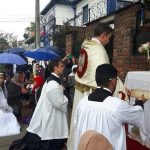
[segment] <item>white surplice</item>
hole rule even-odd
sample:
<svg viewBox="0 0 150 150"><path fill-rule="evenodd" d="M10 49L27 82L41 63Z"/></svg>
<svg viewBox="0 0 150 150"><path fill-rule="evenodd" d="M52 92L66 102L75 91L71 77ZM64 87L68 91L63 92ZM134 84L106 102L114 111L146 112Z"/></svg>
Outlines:
<svg viewBox="0 0 150 150"><path fill-rule="evenodd" d="M79 104L75 113L74 124L75 130L76 128L75 137L75 146L74 150L77 150L81 135L86 131L89 130L95 130L105 136L113 146L113 150L126 150L126 142L125 129L123 124L125 123L129 123L140 128L143 132L143 133L147 134L145 131L144 114L143 110L141 106L131 106L125 101L123 101L115 97L108 96L103 102L98 102L88 101L88 97L83 98L79 103Z"/></svg>
<svg viewBox="0 0 150 150"><path fill-rule="evenodd" d="M20 133L20 126L16 118L12 112L13 112L13 109L7 104L7 100L2 89L1 88L0 86L0 137L6 136L15 135Z"/></svg>
<svg viewBox="0 0 150 150"><path fill-rule="evenodd" d="M63 87L53 80L52 80L47 83L46 81L43 87L40 98L38 102L31 120L28 129L27 127L27 131L38 135L41 139L42 140L61 139L68 138L68 133L67 114L66 116L67 111L67 107L68 101L67 97L63 94Z"/></svg>

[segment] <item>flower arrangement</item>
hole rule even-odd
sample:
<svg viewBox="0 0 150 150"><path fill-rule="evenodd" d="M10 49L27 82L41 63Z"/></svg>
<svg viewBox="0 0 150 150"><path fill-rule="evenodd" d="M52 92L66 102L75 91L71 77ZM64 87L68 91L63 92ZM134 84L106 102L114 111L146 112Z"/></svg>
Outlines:
<svg viewBox="0 0 150 150"><path fill-rule="evenodd" d="M138 51L141 53L147 53L147 58L149 61L150 57L150 53L149 55L150 51L150 42L148 42L143 44L138 48Z"/></svg>

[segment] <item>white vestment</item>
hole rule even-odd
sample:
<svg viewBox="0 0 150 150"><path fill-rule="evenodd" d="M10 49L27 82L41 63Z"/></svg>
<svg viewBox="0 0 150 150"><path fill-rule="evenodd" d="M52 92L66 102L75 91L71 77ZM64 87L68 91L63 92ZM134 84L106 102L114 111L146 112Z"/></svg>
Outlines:
<svg viewBox="0 0 150 150"><path fill-rule="evenodd" d="M125 129L123 124L128 123L138 127L146 134L145 129L144 117L144 113L142 107L140 106L131 106L125 101L123 101L115 97L110 96L106 98L103 102L97 102L89 101L87 96L80 101L76 111L75 114L74 122L74 126L76 130L75 135L75 149L73 150L78 150L78 146L80 139L81 136L85 131L90 130L94 130L100 133L106 137L112 145L114 150L126 150L126 140Z"/></svg>
<svg viewBox="0 0 150 150"><path fill-rule="evenodd" d="M87 68L84 74L80 79L76 73L75 78L75 79L78 83L92 87L96 88L97 84L96 86L95 75L96 69L99 65L104 64L109 64L109 59L106 51L104 47L97 39L93 38L92 40L87 40L83 42L82 47L83 48L84 48L87 53L88 57L88 61ZM73 127L73 123L74 113L76 109L76 107L81 99L87 95L89 95L92 91L92 89L91 89L88 91L82 92L76 88L75 89L74 100L72 114L70 127L70 131L67 143L67 146L68 150L73 150L74 142L74 132L75 132ZM120 79L117 82L117 86L114 95L117 95L118 93L118 91L122 91L124 87L123 88L123 84Z"/></svg>
<svg viewBox="0 0 150 150"><path fill-rule="evenodd" d="M2 89L1 88L0 86L0 137L5 136L15 135L20 133L20 126L16 118L12 112L13 112L13 110L7 103L7 101L4 94Z"/></svg>
<svg viewBox="0 0 150 150"><path fill-rule="evenodd" d="M47 83L46 81L45 83L42 90L41 95L36 107L30 123L28 129L27 127L27 131L38 135L42 140L61 139L68 138L68 132L67 115L66 117L68 100L67 98L63 93L63 87L55 81L53 80L52 80Z"/></svg>

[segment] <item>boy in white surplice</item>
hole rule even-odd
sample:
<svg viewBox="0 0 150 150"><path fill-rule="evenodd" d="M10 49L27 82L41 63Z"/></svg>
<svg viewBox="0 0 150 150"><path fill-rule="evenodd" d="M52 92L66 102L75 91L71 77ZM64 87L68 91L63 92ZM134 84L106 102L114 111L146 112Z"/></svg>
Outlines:
<svg viewBox="0 0 150 150"><path fill-rule="evenodd" d="M23 138L22 141L23 146L24 144L26 145L26 149L31 150L61 150L68 135L67 113L67 108L68 100L66 96L65 95L63 85L62 87L61 82L60 75L63 73L64 69L64 64L60 61L62 60L52 60L49 65L50 75L45 82L43 86L41 94L39 100L37 104L31 120L28 129L27 127L27 132Z"/></svg>
<svg viewBox="0 0 150 150"><path fill-rule="evenodd" d="M81 135L86 131L89 130L94 130L100 133L106 137L112 145L114 150L126 150L126 140L124 124L127 123L131 124L138 127L142 130L144 134L148 134L145 131L144 114L143 107L143 103L145 99L142 95L136 102L134 107L128 104L128 102L122 100L116 97L112 96L116 88L117 78L117 69L112 66L108 64L104 64L99 66L98 66L96 70L96 75L95 75L97 86L96 90L88 96L83 98L79 103L76 110L74 120L74 126L76 130L75 141L75 150L77 150Z"/></svg>

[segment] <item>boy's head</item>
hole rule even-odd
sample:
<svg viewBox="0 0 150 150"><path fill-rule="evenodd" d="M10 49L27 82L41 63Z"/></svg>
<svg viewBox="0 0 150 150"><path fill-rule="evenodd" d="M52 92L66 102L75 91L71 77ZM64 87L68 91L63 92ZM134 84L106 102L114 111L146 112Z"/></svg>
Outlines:
<svg viewBox="0 0 150 150"><path fill-rule="evenodd" d="M103 65L99 65L96 70L96 74L95 77L97 85L98 86L109 88L113 93L116 87L117 79L117 69L113 66L109 64L101 64Z"/></svg>

